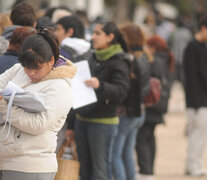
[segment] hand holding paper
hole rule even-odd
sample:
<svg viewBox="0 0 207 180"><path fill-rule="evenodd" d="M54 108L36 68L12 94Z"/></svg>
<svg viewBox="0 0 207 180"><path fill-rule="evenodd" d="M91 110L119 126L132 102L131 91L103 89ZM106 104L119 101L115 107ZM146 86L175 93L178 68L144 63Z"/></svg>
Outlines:
<svg viewBox="0 0 207 180"><path fill-rule="evenodd" d="M93 87L91 88L98 89L100 85L100 84L99 80L95 77L93 77L85 81L85 84L89 87Z"/></svg>

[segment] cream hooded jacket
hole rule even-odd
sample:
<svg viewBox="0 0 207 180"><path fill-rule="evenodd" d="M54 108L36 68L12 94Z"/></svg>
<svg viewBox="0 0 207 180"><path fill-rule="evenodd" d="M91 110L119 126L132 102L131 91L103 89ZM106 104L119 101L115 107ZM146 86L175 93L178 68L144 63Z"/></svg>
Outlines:
<svg viewBox="0 0 207 180"><path fill-rule="evenodd" d="M46 100L47 112L31 113L25 111L17 106L13 106L11 112L11 124L12 124L8 139L6 142L0 141L0 170L9 170L34 173L49 172L57 172L57 162L55 153L57 137L57 132L60 130L64 123L67 115L72 105L72 94L70 80L76 74L76 67L68 61L67 65L55 68L43 79L37 83L32 83L30 79L26 74L20 63L15 65L0 76L0 89L3 89L10 80L25 90L42 93L46 95ZM7 102L4 100L0 100L0 112L3 116L3 120L6 118L7 106ZM5 132L5 134L8 130L8 125Z"/></svg>

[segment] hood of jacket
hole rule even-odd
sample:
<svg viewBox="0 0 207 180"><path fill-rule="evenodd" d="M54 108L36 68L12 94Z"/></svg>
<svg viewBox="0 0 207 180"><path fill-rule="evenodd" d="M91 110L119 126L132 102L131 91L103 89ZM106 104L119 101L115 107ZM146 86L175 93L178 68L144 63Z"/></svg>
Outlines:
<svg viewBox="0 0 207 180"><path fill-rule="evenodd" d="M3 31L2 35L5 39L10 40L10 39L12 35L14 30L20 27L21 27L23 26L16 25L13 25L6 27L4 33Z"/></svg>
<svg viewBox="0 0 207 180"><path fill-rule="evenodd" d="M78 55L81 55L85 53L90 49L91 45L89 42L83 39L77 38L68 38L70 37L66 38L61 42L61 46L67 46L73 49L77 52Z"/></svg>
<svg viewBox="0 0 207 180"><path fill-rule="evenodd" d="M77 71L77 67L69 60L64 60L66 61L65 65L60 66L56 67L53 67L53 68L41 81L49 80L54 79L65 79L69 78L72 79L75 75Z"/></svg>
<svg viewBox="0 0 207 180"><path fill-rule="evenodd" d="M9 41L4 38L5 37L0 36L0 55L4 54L6 51L9 45Z"/></svg>

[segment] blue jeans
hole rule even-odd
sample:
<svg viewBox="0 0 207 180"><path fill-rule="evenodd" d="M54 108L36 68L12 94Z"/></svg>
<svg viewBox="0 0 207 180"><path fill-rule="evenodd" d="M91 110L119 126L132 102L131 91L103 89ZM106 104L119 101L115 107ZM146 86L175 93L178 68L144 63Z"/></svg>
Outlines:
<svg viewBox="0 0 207 180"><path fill-rule="evenodd" d="M75 137L77 146L78 156L80 163L80 174L81 180L111 180L112 178L112 153L114 142L115 136L117 135L118 129L118 125L111 125L95 123L87 122L79 120L76 120L75 131Z"/></svg>
<svg viewBox="0 0 207 180"><path fill-rule="evenodd" d="M113 154L113 171L114 179L117 180L135 180L135 171L134 152L135 147L136 137L138 130L142 125L144 121L145 117L145 116L144 112L140 117L121 117L120 120L119 129L118 134L115 140Z"/></svg>

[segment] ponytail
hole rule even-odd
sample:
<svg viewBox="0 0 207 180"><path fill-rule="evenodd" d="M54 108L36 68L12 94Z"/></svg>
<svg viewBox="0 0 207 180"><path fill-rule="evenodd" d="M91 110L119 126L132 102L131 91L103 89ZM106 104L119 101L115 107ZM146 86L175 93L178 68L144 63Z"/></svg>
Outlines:
<svg viewBox="0 0 207 180"><path fill-rule="evenodd" d="M43 27L40 27L37 31L37 35L41 35L49 44L51 48L54 55L55 63L59 58L59 47L57 38L51 30L50 32L50 30Z"/></svg>
<svg viewBox="0 0 207 180"><path fill-rule="evenodd" d="M128 48L125 40L119 29L115 23L111 22L104 22L106 23L101 23L99 24L103 25L102 29L108 36L110 33L114 34L114 38L111 42L111 44L120 44L122 48L125 52L128 52Z"/></svg>

